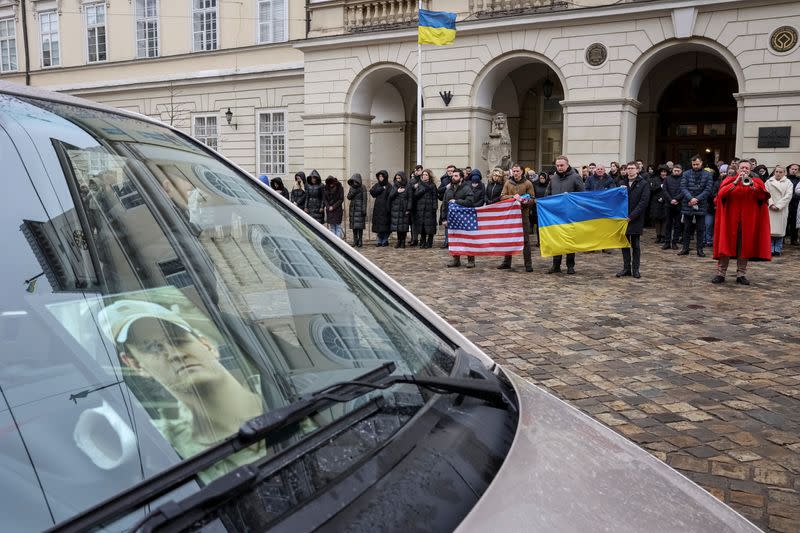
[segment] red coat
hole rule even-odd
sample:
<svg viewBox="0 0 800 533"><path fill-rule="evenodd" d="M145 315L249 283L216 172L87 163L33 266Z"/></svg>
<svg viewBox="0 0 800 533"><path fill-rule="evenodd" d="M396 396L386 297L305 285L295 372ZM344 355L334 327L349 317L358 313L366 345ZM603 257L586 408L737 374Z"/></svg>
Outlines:
<svg viewBox="0 0 800 533"><path fill-rule="evenodd" d="M751 260L771 260L771 247L769 214L767 201L770 197L761 178L753 178L753 187L734 183L736 176L727 176L720 185L719 192L715 200L716 208L713 251L713 257L716 259L722 256L745 258ZM741 253L737 255L737 232L741 230Z"/></svg>

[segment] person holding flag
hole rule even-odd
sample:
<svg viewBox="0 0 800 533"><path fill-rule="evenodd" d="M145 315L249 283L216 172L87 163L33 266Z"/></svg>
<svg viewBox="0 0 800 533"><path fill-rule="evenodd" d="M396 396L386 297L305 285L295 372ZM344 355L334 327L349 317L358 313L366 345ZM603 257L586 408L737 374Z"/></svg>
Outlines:
<svg viewBox="0 0 800 533"><path fill-rule="evenodd" d="M515 163L511 169L513 178L505 183L500 200L514 199L520 202L523 231L523 259L526 272L533 272L530 242L531 225L530 222L530 213L531 207L535 193L533 185L529 179L525 176L520 165ZM505 255L503 261L497 268L500 269L511 269L512 255Z"/></svg>
<svg viewBox="0 0 800 533"><path fill-rule="evenodd" d="M628 210L626 236L631 247L622 248L623 264L623 269L617 273L615 277L631 276L635 278L640 278L640 260L641 256L640 239L643 232L645 213L648 207L651 192L649 183L639 173L639 168L635 161L628 163L626 167L628 196Z"/></svg>

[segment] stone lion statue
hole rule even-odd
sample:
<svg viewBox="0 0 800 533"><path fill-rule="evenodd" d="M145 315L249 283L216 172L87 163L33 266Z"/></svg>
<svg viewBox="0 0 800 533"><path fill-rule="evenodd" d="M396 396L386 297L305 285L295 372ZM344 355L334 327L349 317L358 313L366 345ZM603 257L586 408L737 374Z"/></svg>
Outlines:
<svg viewBox="0 0 800 533"><path fill-rule="evenodd" d="M508 171L512 163L511 158L511 142L506 113L498 113L493 117L491 129L488 135L488 139L482 143L482 158L487 161L489 168L493 168L498 167Z"/></svg>

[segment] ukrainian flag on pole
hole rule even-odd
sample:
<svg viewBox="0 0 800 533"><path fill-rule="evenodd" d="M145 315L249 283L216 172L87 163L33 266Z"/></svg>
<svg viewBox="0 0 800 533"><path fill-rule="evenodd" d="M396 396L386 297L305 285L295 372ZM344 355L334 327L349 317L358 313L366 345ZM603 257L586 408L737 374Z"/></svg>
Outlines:
<svg viewBox="0 0 800 533"><path fill-rule="evenodd" d="M536 199L539 228L541 256L554 256L572 253L614 248L625 248L629 246L626 236L628 209L628 192L626 187L616 187L609 190L562 194Z"/></svg>
<svg viewBox="0 0 800 533"><path fill-rule="evenodd" d="M446 45L451 43L455 40L456 34L456 29L455 25L456 17L456 13L446 12L441 12L419 9L418 38L418 44Z"/></svg>

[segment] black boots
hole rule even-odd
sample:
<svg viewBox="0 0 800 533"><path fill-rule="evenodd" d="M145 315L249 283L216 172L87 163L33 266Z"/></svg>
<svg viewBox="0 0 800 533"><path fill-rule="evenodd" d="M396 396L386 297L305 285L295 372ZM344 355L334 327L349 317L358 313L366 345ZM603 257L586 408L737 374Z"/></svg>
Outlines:
<svg viewBox="0 0 800 533"><path fill-rule="evenodd" d="M353 247L359 247L359 248L363 246L363 230L358 230L354 229L353 232Z"/></svg>

